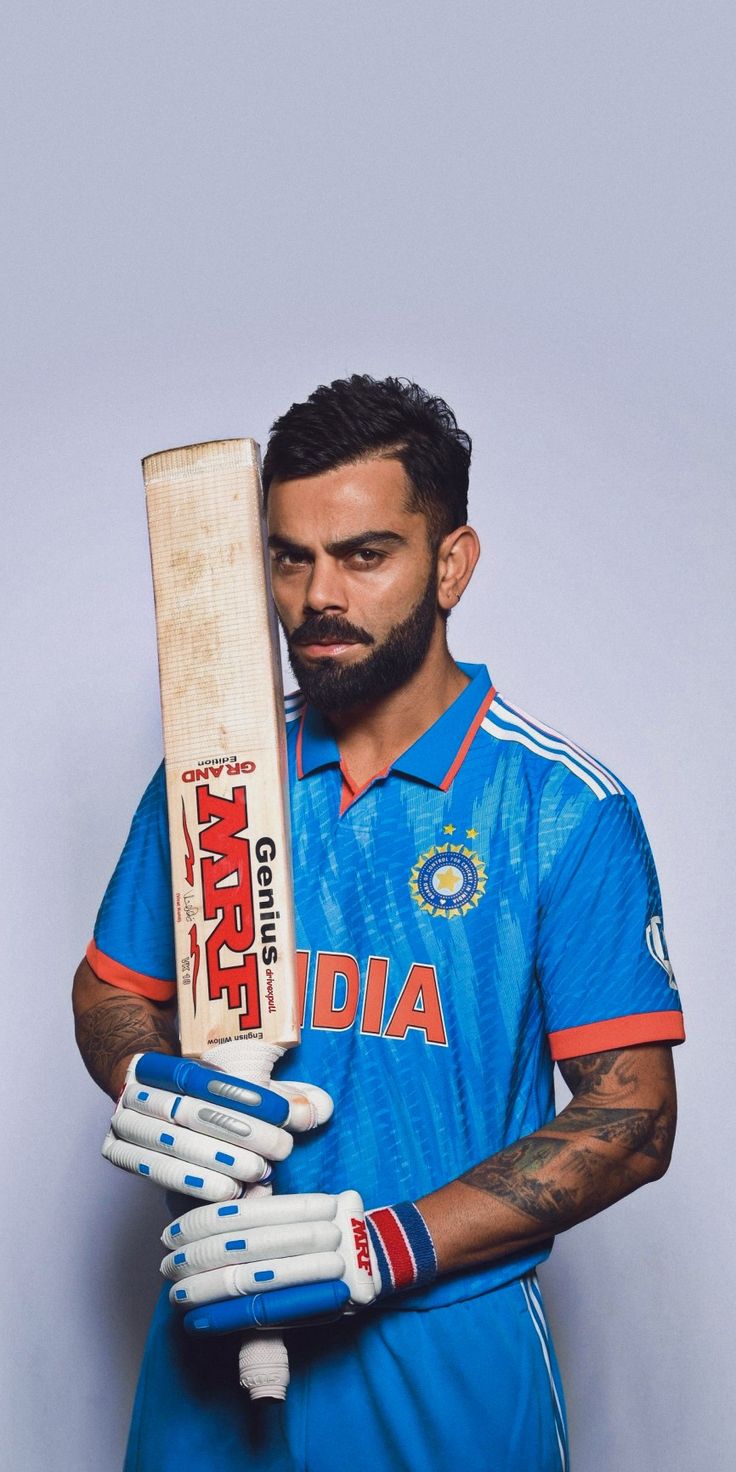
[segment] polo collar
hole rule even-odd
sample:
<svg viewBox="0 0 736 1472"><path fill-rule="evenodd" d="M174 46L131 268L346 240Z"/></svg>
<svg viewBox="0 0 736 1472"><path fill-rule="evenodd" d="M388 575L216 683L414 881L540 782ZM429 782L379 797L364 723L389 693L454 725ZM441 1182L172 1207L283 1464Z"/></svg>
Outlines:
<svg viewBox="0 0 736 1472"><path fill-rule="evenodd" d="M447 790L460 767L495 694L487 668L483 665L464 664L458 661L459 668L470 677L470 682L440 717L401 755L395 760L389 770L420 780L441 790ZM323 768L340 765L340 754L337 742L323 715L307 703L302 715L297 741L297 775L300 780Z"/></svg>

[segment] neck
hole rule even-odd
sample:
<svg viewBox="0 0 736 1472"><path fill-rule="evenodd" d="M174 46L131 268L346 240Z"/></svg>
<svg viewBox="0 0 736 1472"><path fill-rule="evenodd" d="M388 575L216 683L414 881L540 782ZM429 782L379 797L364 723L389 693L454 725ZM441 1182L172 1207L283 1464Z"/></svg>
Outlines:
<svg viewBox="0 0 736 1472"><path fill-rule="evenodd" d="M441 640L434 641L422 666L405 684L381 699L355 710L331 714L328 718L349 771L354 777L365 780L388 765L411 746L444 712L470 682L468 677L458 666L448 651L443 630Z"/></svg>

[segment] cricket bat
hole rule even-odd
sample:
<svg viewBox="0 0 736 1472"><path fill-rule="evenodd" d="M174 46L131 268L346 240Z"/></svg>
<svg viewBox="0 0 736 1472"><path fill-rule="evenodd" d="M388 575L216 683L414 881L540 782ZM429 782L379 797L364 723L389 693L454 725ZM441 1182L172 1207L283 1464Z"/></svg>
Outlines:
<svg viewBox="0 0 736 1472"><path fill-rule="evenodd" d="M180 1039L183 1057L204 1060L259 1085L267 1082L274 1061L299 1040L285 729L278 636L267 571L258 446L253 439L233 439L171 449L143 460L154 588L170 839ZM283 1397L288 1379L287 1351L271 1332L246 1341L241 1351L241 1381L253 1396Z"/></svg>

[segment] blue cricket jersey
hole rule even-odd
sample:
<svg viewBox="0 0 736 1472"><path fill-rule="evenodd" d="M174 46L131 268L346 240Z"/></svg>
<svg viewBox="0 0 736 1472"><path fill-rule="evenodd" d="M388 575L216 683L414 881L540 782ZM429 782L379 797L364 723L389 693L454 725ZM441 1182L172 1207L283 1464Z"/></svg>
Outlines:
<svg viewBox="0 0 736 1472"><path fill-rule="evenodd" d="M573 743L499 697L484 666L460 665L471 681L438 720L388 769L357 790L325 719L297 693L286 697L296 927L302 1002L302 1043L281 1062L278 1076L312 1080L332 1092L335 1115L326 1127L297 1141L291 1157L277 1168L277 1189L295 1191L358 1189L369 1207L422 1196L547 1122L554 1115L553 1060L648 1042L680 1042L684 1036L680 1002L664 938L661 898L653 860L635 798L611 772ZM141 801L121 857L102 903L87 957L101 979L161 1001L175 994L165 776L160 767ZM549 1254L549 1243L409 1294L413 1308L466 1298L524 1273Z"/></svg>

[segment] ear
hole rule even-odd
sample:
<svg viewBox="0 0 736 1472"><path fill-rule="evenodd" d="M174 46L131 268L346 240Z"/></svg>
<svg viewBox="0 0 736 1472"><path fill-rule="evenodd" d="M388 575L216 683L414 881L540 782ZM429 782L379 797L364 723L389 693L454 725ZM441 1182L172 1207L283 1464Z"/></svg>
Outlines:
<svg viewBox="0 0 736 1472"><path fill-rule="evenodd" d="M457 605L471 578L480 554L480 543L476 532L471 526L465 525L457 528L446 536L439 545L437 556L437 594L440 607L449 611Z"/></svg>

